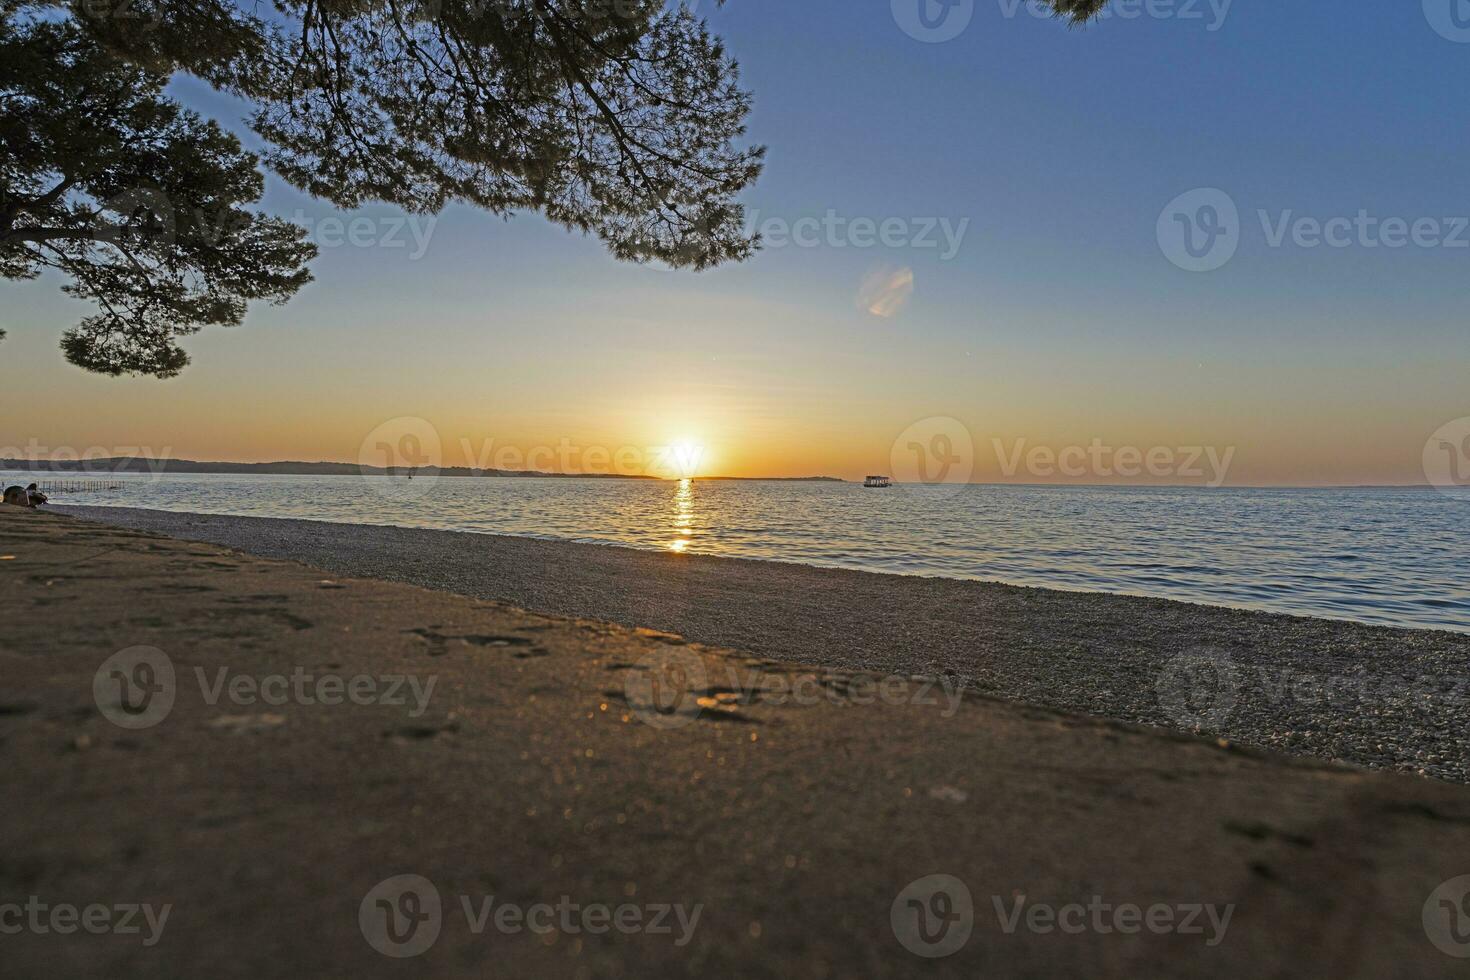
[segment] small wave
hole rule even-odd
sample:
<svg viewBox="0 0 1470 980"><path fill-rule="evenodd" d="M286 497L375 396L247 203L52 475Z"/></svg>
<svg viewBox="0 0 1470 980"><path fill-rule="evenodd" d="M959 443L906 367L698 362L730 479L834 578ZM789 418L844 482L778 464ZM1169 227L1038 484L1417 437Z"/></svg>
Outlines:
<svg viewBox="0 0 1470 980"><path fill-rule="evenodd" d="M116 492L67 495L55 503L420 527L664 551L673 539L688 540L687 552L1068 589L1136 594L1394 625L1470 631L1470 596L1466 596L1461 530L1446 520L1446 495L1372 490L1336 491L980 487L942 493L855 494L850 485L696 482L692 494L676 502L673 485L655 481L439 479L424 496L399 500L383 494L383 482L353 477L163 476L127 482Z"/></svg>

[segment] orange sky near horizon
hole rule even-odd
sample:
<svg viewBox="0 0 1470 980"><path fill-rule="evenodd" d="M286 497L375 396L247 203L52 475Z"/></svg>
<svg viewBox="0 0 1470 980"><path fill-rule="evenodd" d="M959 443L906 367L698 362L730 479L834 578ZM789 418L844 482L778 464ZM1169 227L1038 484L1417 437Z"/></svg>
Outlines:
<svg viewBox="0 0 1470 980"><path fill-rule="evenodd" d="M877 317L858 304L866 272L818 288L782 277L786 255L695 277L624 266L607 259L595 242L566 238L558 229L524 222L517 235L558 248L564 276L544 285L503 257L514 291L487 293L485 283L394 265L392 257L325 255L316 266L317 281L286 307L256 306L240 329L205 331L184 341L194 361L174 380L89 375L63 362L56 338L90 308L60 296L53 278L5 285L7 339L0 343L0 447L29 455L139 453L214 461L360 461L364 443L382 422L402 417L420 418L436 432L444 465L474 465L508 447L523 456L561 446L635 452L638 465L590 468L648 471L660 448L683 441L704 447L697 475L747 477L904 475L916 463L904 432L921 420L947 417L971 444L947 476L974 482L1192 484L1212 482L1211 474L1119 473L1086 457L1081 472L1033 464L1032 450L1060 454L1093 446L1180 450L1204 446L1229 459L1225 485L1422 484L1425 443L1445 424L1470 414L1464 386L1465 343L1405 345L1387 331L1365 337L1327 313L1298 316L1291 331L1203 311L1184 334L1165 316L1146 324L1090 310L1034 310L994 303L981 310L930 301L932 277L917 276L907 306L891 317ZM368 262L382 263L373 288L346 290L338 279ZM484 238L483 215L466 215L462 235ZM572 295L562 280L582 282Z"/></svg>
<svg viewBox="0 0 1470 980"><path fill-rule="evenodd" d="M13 331L0 370L7 411L0 454L58 456L130 454L242 462L290 460L385 463L365 442L391 418L420 418L439 439L441 464L679 476L661 461L663 446L700 446L696 476L860 478L870 472L912 478L916 461L904 431L928 418L917 442L952 435L948 479L970 482L1208 484L1223 472L1225 485L1423 484L1421 459L1426 439L1458 412L1449 402L1390 413L1383 410L1441 373L1448 390L1452 365L1401 362L1395 371L1350 372L1339 390L1303 391L1291 363L1235 369L1229 382L1210 371L1165 370L1158 362L1119 366L1088 359L980 370L981 385L964 357L923 356L921 374L901 376L875 365L903 363L882 355L848 363L836 354L822 366L797 359L713 358L705 351L624 351L602 362L598 370L564 359L549 374L532 348L479 362L471 355L448 362L411 345L346 354L329 374L303 350L310 335L269 324L191 340L197 362L174 380L93 377L61 363L46 333ZM1112 454L1124 447L1176 450L1172 470L1151 473L1146 463L1119 474ZM1198 460L1200 473L1182 472L1192 446L1216 452ZM1082 472L1046 460L1069 451Z"/></svg>

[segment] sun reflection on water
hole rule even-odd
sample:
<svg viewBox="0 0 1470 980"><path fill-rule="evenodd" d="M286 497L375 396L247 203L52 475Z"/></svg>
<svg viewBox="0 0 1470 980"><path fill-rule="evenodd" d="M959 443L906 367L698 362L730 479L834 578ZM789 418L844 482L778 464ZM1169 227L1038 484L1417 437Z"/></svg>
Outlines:
<svg viewBox="0 0 1470 980"><path fill-rule="evenodd" d="M685 478L677 482L673 498L673 532L678 536L673 540L668 542L666 546L668 550L678 553L683 553L688 549L693 535L694 509L693 480Z"/></svg>

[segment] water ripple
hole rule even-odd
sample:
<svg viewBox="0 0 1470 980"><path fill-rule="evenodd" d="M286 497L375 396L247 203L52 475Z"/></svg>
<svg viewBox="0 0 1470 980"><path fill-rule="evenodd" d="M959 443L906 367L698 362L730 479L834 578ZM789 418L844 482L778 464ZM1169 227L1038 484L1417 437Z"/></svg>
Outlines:
<svg viewBox="0 0 1470 980"><path fill-rule="evenodd" d="M1470 579L1463 571L1470 539L1470 500L1414 489L1294 490L1150 488L914 487L870 491L853 484L699 481L689 485L651 481L552 479L448 479L408 485L386 477L167 476L121 478L124 489L102 494L69 494L57 502L434 528L540 537L878 571L1009 582L1013 584L1144 595L1399 626L1470 630Z"/></svg>

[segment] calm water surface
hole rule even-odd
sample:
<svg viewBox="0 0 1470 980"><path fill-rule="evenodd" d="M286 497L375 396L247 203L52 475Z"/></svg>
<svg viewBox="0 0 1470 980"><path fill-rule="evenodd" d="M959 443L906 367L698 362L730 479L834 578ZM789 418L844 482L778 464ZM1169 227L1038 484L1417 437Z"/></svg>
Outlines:
<svg viewBox="0 0 1470 980"><path fill-rule="evenodd" d="M1470 630L1470 495L1407 489L1300 490L979 486L866 489L854 484L711 481L665 482L639 480L404 478L341 476L121 476L119 490L57 495L55 502L487 532L893 572L1142 595L1393 625Z"/></svg>

